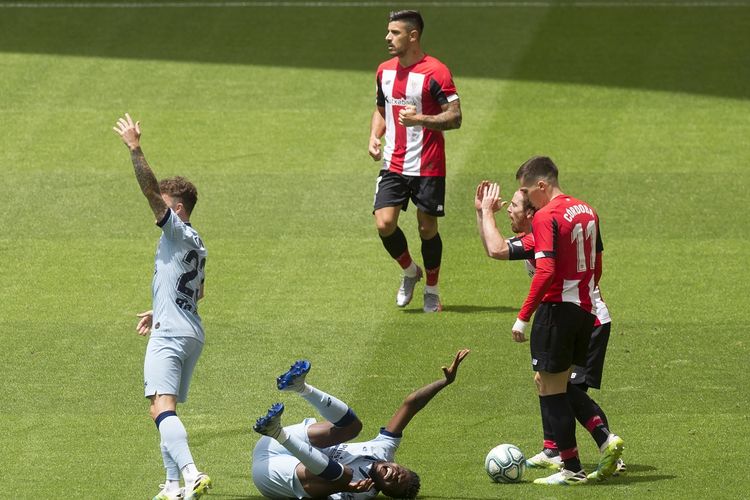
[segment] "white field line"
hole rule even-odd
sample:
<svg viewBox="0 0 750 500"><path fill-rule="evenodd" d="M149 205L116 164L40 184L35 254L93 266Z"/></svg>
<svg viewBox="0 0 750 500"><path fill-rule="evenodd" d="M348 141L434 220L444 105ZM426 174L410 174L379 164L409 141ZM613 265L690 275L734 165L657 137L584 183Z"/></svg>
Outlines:
<svg viewBox="0 0 750 500"><path fill-rule="evenodd" d="M310 8L333 8L340 7L355 8L392 7L393 3L386 1L280 1L194 1L118 2L114 3L92 2L0 2L0 9L137 9L160 8L257 8L261 7ZM552 1L468 1L464 2L447 0L445 1L422 1L410 2L409 5L420 7L481 8L512 8L522 7L539 8L562 7L585 8L618 8L641 7L674 8L693 8L750 7L750 1L659 1L639 0L627 1L585 0L560 3Z"/></svg>

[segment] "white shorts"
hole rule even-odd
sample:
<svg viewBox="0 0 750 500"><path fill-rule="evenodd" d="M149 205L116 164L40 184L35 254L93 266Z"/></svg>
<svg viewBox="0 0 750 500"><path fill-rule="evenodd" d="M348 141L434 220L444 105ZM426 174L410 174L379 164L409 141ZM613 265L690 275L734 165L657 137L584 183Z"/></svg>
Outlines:
<svg viewBox="0 0 750 500"><path fill-rule="evenodd" d="M148 343L144 363L144 391L145 397L150 397L156 394L175 395L179 404L186 401L193 372L203 348L203 343L192 337L151 337Z"/></svg>
<svg viewBox="0 0 750 500"><path fill-rule="evenodd" d="M266 498L310 498L303 488L299 479L296 474L296 468L300 461L285 448L275 440L264 435L255 446L252 456L252 475L255 486ZM284 427L287 433L295 436L309 444L307 429L311 424L315 423L315 419L307 418L302 423Z"/></svg>

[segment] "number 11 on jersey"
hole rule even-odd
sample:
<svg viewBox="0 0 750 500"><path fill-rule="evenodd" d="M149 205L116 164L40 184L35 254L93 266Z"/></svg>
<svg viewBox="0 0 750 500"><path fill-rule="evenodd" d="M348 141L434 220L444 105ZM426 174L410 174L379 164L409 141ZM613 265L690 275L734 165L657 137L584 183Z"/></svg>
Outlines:
<svg viewBox="0 0 750 500"><path fill-rule="evenodd" d="M584 273L587 269L584 239L588 239L591 241L590 250L590 266L588 269L594 270L596 263L596 239L597 233L595 220L588 221L584 234L582 223L577 223L574 227L571 233L571 242L575 242L577 246L577 270Z"/></svg>

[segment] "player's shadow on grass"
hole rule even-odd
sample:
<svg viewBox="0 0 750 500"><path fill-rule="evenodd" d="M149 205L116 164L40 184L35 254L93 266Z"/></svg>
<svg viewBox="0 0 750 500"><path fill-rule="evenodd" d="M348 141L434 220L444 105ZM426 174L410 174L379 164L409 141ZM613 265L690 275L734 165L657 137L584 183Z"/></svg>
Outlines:
<svg viewBox="0 0 750 500"><path fill-rule="evenodd" d="M456 496L444 496L424 495L420 495L416 498L421 499L452 500L456 500ZM460 496L461 500L494 500L498 498L497 496L493 495L494 496L480 497L474 497Z"/></svg>
<svg viewBox="0 0 750 500"><path fill-rule="evenodd" d="M210 492L210 497L215 498L222 498L234 500L266 500L266 497L262 496L253 495L249 496L244 496L239 494L219 493Z"/></svg>
<svg viewBox="0 0 750 500"><path fill-rule="evenodd" d="M591 483L594 485L622 484L651 482L674 479L678 476L671 474L648 474L651 472L658 471L657 467L646 464L633 464L627 461L627 472L622 475L610 478L602 483ZM584 464L585 470L596 470L597 464L592 463Z"/></svg>
<svg viewBox="0 0 750 500"><path fill-rule="evenodd" d="M626 460L627 472L621 477L626 477L630 473L635 473L657 471L658 469L652 465L640 464L632 464ZM587 471L592 471L596 469L599 463L589 462L582 462L583 469Z"/></svg>
<svg viewBox="0 0 750 500"><path fill-rule="evenodd" d="M458 78L476 77L503 80L532 81L691 93L745 99L750 98L750 64L746 64L750 46L747 30L750 14L746 6L714 8L658 8L648 7L587 8L562 6L554 8L465 8L425 7L425 49L445 62ZM373 74L379 62L388 58L384 40L388 7L367 8L223 8L170 8L2 9L0 16L0 51L18 54L47 54L130 59L365 71ZM279 98L272 88L248 89L254 98L267 103ZM206 67L205 78L225 72ZM324 94L314 98L336 100L336 96ZM309 92L305 85L301 81L300 92ZM330 75L331 80L349 77Z"/></svg>
<svg viewBox="0 0 750 500"><path fill-rule="evenodd" d="M495 313L518 312L518 308L503 306L490 306L468 305L444 305L442 313L454 313L465 314L490 312ZM403 312L409 314L424 313L422 309L404 309Z"/></svg>

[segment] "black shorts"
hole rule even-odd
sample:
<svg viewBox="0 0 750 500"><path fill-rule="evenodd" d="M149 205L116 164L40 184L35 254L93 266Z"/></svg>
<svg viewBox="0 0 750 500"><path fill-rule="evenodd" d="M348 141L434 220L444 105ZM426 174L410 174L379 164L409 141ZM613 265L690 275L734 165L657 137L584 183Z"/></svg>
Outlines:
<svg viewBox="0 0 750 500"><path fill-rule="evenodd" d="M374 201L374 211L384 207L401 206L402 210L406 211L410 198L419 210L430 215L438 217L444 216L445 187L445 177L423 176L406 176L385 170L381 170L377 180Z"/></svg>
<svg viewBox="0 0 750 500"><path fill-rule="evenodd" d="M590 387L600 389L606 352L611 329L611 322L597 326L593 330L590 337L586 364L581 366L577 365L573 366L570 382L574 384L585 384Z"/></svg>
<svg viewBox="0 0 750 500"><path fill-rule="evenodd" d="M533 370L554 373L559 373L565 371L573 365L585 365L589 342L596 317L572 303L562 302L558 303L548 302L542 302L536 312L531 332L530 344Z"/></svg>

